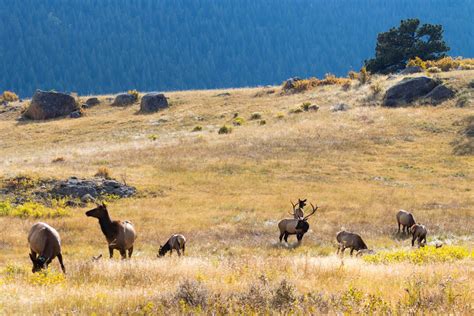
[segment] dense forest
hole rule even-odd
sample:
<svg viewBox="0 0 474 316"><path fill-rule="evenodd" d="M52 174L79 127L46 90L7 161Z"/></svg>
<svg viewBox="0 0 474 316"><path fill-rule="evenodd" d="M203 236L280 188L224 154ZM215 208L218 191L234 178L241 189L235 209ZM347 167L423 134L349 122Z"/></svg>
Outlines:
<svg viewBox="0 0 474 316"><path fill-rule="evenodd" d="M329 72L341 75L352 69L359 69L365 60L373 56L377 34L399 24L401 19L417 17L424 23L443 24L446 42L451 48L450 55L472 57L474 53L474 1L466 0L357 0L258 0L143 0L139 1L125 0L0 0L0 90L12 90L24 97L29 96L38 88L77 92L83 94L118 92L134 88L142 91L249 86L279 83L291 76L321 76Z"/></svg>

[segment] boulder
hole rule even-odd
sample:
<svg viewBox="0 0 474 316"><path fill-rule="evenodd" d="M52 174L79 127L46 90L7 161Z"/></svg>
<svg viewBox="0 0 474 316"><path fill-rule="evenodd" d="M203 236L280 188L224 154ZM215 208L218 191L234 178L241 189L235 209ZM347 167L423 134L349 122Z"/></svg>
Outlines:
<svg viewBox="0 0 474 316"><path fill-rule="evenodd" d="M156 112L157 111L168 107L168 102L164 94L153 92L155 93L149 93L144 95L141 100L140 107L140 111L146 113Z"/></svg>
<svg viewBox="0 0 474 316"><path fill-rule="evenodd" d="M423 68L422 68L419 66L413 66L411 67L407 67L399 72L399 74L405 75L408 74L418 73L423 72Z"/></svg>
<svg viewBox="0 0 474 316"><path fill-rule="evenodd" d="M83 115L82 114L80 110L76 110L76 111L70 113L69 117L72 118L79 118Z"/></svg>
<svg viewBox="0 0 474 316"><path fill-rule="evenodd" d="M437 86L434 89L426 95L424 97L425 101L429 102L433 104L437 104L442 102L453 97L456 93L451 89L442 84Z"/></svg>
<svg viewBox="0 0 474 316"><path fill-rule="evenodd" d="M350 109L350 106L346 104L342 103L338 104L337 104L331 107L330 110L333 112L346 111Z"/></svg>
<svg viewBox="0 0 474 316"><path fill-rule="evenodd" d="M295 82L303 80L302 79L298 77L294 77L286 80L283 84L283 90L290 90L294 88L295 86Z"/></svg>
<svg viewBox="0 0 474 316"><path fill-rule="evenodd" d="M439 85L437 81L427 77L420 77L416 78L411 78L405 79L388 89L383 99L383 105L387 107L397 107L406 105L412 103L412 102L422 98L430 92Z"/></svg>
<svg viewBox="0 0 474 316"><path fill-rule="evenodd" d="M56 92L49 92L38 90L34 94L29 106L23 115L24 117L35 120L42 120L65 116L66 116L79 109L78 108L75 99L71 96L67 94Z"/></svg>
<svg viewBox="0 0 474 316"><path fill-rule="evenodd" d="M100 104L100 100L96 97L92 97L92 98L87 99L85 103L87 106L89 108L94 106Z"/></svg>
<svg viewBox="0 0 474 316"><path fill-rule="evenodd" d="M116 96L112 104L114 106L125 106L130 105L136 102L137 100L135 96L131 94L125 93L124 93Z"/></svg>

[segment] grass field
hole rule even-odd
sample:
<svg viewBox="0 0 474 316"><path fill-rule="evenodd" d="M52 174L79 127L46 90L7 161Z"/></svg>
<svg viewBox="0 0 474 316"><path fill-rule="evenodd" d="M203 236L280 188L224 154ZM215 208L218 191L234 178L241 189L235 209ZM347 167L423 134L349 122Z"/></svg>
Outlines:
<svg viewBox="0 0 474 316"><path fill-rule="evenodd" d="M1 151L0 176L7 178L22 174L41 178L92 177L100 167L108 167L113 177L139 188L137 197L112 201L108 206L113 219L130 220L138 232L133 259L125 261L104 259L94 262L90 258L101 253L107 255L106 242L96 220L86 217L83 213L94 206L70 209L69 216L47 219L0 217L0 314L54 313L58 314L239 313L385 313L406 314L439 313L474 314L474 308L474 185L474 156L454 155L453 148L467 119L473 115L472 107L457 108L455 98L436 107L428 106L388 109L379 106L382 94L374 96L370 84L361 86L355 82L347 92L339 86L323 86L298 94L282 94L280 87L174 92L166 93L172 107L151 115L138 114L138 105L125 108L110 107L107 96L101 96L103 104L87 110L83 118L32 122L16 121L17 113L7 113L0 117ZM47 272L33 275L28 255L27 233L31 225L40 219L56 227L61 236L67 276L63 276L55 259ZM300 247L295 247L293 235L289 246L279 244L277 223L291 210L290 200L304 197L321 208L309 221L311 226ZM429 229L428 244L443 243L441 248L411 249L410 239L398 237L395 215L399 208L410 210ZM377 255L354 258L336 256L335 234L342 228L359 233ZM173 233L183 233L188 240L186 257L156 258L158 247ZM438 74L461 93L472 98L473 90L467 86L474 78L474 71L457 71ZM305 102L317 104L320 110L289 114ZM384 90L398 80L379 77L372 79ZM344 112L331 112L329 107L340 102L347 103L352 108ZM222 125L232 126L232 134L217 134ZM243 119L242 126L233 126L234 115ZM250 120L254 112L260 112L262 119Z"/></svg>

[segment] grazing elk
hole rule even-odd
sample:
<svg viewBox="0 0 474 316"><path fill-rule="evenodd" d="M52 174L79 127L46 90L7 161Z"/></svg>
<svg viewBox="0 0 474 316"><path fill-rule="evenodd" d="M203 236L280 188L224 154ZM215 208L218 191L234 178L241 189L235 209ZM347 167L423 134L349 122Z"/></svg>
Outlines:
<svg viewBox="0 0 474 316"><path fill-rule="evenodd" d="M131 222L127 221L122 222L120 221L112 221L108 213L106 205L102 203L95 208L84 213L89 217L93 217L98 218L101 229L107 240L109 250L110 258L113 258L113 249L119 250L123 260L127 258L126 253L128 249L128 257L130 258L133 252L133 245L136 238L136 233Z"/></svg>
<svg viewBox="0 0 474 316"><path fill-rule="evenodd" d="M61 243L59 234L54 228L43 222L38 222L31 227L28 236L28 242L31 250L30 257L33 264L32 272L35 273L47 267L55 257L57 257L63 273L66 273L61 252Z"/></svg>
<svg viewBox="0 0 474 316"><path fill-rule="evenodd" d="M297 237L298 243L300 243L304 235L309 229L309 224L306 220L315 213L318 208L317 206L315 207L311 204L312 208L312 212L310 214L303 218L284 219L279 222L278 225L280 232L279 239L281 243L283 238L286 243L289 235L296 235Z"/></svg>
<svg viewBox="0 0 474 316"><path fill-rule="evenodd" d="M301 200L302 199L298 199L298 203L294 204L291 200L290 202L292 206L293 212L294 213L288 213L294 217L294 219L303 219L304 217L304 212L303 208L307 205L306 204L307 199ZM298 208L295 207L298 206Z"/></svg>
<svg viewBox="0 0 474 316"><path fill-rule="evenodd" d="M410 227L414 225L416 223L413 215L410 213L404 210L400 210L396 215L396 217L398 225L398 233L400 233L400 226L402 226L402 232L405 233L405 229L407 234Z"/></svg>
<svg viewBox="0 0 474 316"><path fill-rule="evenodd" d="M161 257L165 255L169 250L170 252L170 257L173 249L177 251L179 257L180 255L181 257L181 249L184 256L185 252L185 249L186 239L183 235L179 234L173 234L163 246L160 245L159 252L157 256L157 257Z"/></svg>
<svg viewBox="0 0 474 316"><path fill-rule="evenodd" d="M410 231L413 237L412 240L412 248L414 245L416 239L418 243L418 247L423 246L426 244L426 240L427 230L425 226L420 224L415 224L410 227ZM422 243L423 240L423 245Z"/></svg>
<svg viewBox="0 0 474 316"><path fill-rule="evenodd" d="M338 255L340 250L343 257L344 250L347 248L351 248L350 255L352 256L354 250L358 251L357 256L366 253L373 253L373 251L369 250L365 243L362 239L360 235L351 232L345 231L341 231L337 233L336 238L338 245L337 253Z"/></svg>

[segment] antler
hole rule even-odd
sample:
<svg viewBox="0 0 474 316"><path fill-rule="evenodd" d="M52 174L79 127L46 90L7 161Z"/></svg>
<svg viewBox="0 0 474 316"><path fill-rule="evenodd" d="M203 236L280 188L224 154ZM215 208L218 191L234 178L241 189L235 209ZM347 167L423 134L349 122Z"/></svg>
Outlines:
<svg viewBox="0 0 474 316"><path fill-rule="evenodd" d="M314 214L319 207L317 205L315 208L311 202L310 204L312 208L312 212L308 215L303 218L303 220L307 220L307 218L308 218Z"/></svg>
<svg viewBox="0 0 474 316"><path fill-rule="evenodd" d="M293 203L290 199L291 206L292 204L293 213L288 212L289 214L294 216L295 214L295 208L297 204L293 204Z"/></svg>

